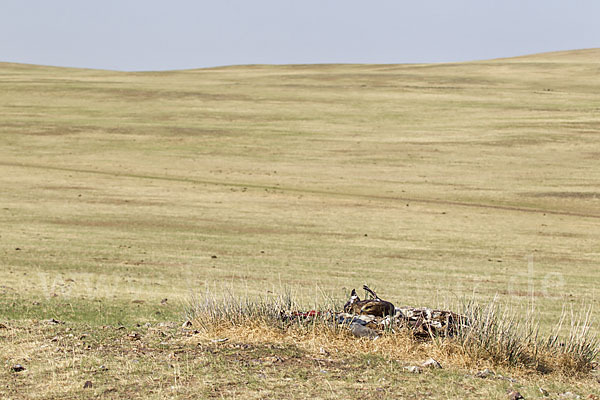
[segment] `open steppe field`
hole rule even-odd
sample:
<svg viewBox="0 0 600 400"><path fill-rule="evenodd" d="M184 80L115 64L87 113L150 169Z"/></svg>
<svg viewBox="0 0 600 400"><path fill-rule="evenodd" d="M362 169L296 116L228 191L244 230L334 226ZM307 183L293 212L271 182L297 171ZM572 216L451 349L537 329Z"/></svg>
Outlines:
<svg viewBox="0 0 600 400"><path fill-rule="evenodd" d="M129 73L0 63L0 397L5 398L344 398L357 394L379 398L509 398L505 391L514 385L528 398L540 396L539 384L556 394L570 391L583 397L600 395L600 385L594 376L570 377L507 370L520 382L476 379L466 365L416 375L401 368L407 360L368 350L362 353L327 350L317 337L307 346L250 332L228 347L202 336L189 338L180 332L185 304L195 294L227 291L252 298L290 291L309 308L330 296L343 302L351 289L366 283L397 305L456 307L465 300L488 301L494 298L516 313L534 305L544 332L553 328L564 308L569 313L590 307L595 320L600 299L600 49L591 49L467 63L389 65L331 65L243 66L181 71ZM10 368L18 363L27 369L17 373Z"/></svg>

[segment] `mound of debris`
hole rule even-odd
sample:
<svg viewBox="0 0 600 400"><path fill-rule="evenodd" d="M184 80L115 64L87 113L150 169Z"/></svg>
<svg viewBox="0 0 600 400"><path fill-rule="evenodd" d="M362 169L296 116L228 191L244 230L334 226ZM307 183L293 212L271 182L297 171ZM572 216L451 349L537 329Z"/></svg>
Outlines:
<svg viewBox="0 0 600 400"><path fill-rule="evenodd" d="M385 332L395 333L404 330L409 330L414 337L420 339L427 339L442 336L453 336L459 327L468 323L465 317L450 311L427 308L401 307L396 307L390 302L380 299L377 294L365 285L363 288L369 297L363 300L358 297L355 290L352 290L351 297L344 307L344 312L322 312L313 310L306 312L293 312L281 316L285 320L310 320L317 318L337 324L347 326L355 336L374 338Z"/></svg>

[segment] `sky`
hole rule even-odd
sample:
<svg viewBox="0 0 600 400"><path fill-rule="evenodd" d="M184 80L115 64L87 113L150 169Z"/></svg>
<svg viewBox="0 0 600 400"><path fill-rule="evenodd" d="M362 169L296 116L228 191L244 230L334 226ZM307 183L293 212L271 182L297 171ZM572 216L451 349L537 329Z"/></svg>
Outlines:
<svg viewBox="0 0 600 400"><path fill-rule="evenodd" d="M368 63L411 63L467 61L522 55L550 51L600 47L600 0L337 0L102 0L0 0L0 61L130 71L184 69L243 64Z"/></svg>

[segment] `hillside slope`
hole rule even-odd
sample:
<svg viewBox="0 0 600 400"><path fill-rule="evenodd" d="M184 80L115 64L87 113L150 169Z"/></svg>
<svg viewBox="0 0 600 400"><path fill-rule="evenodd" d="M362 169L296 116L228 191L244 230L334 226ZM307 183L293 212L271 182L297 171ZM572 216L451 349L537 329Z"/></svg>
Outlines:
<svg viewBox="0 0 600 400"><path fill-rule="evenodd" d="M35 264L44 273L69 272L86 276L99 270L111 277L121 274L142 282L140 288L153 287L158 276L191 267L196 275L191 282L228 282L257 293L272 284L309 288L316 282L327 290L360 285L366 280L386 286L388 293L401 293L404 301L426 301L478 291L485 296L511 293L519 299L529 296L532 286L550 305L549 314L561 308L565 296L596 303L593 277L597 279L600 166L598 48L471 63L395 65L323 65L245 66L183 71L131 73L0 64L0 178L2 187L4 264L18 272ZM39 283L23 284L1 271L12 284L40 293ZM190 281L175 275L171 287L186 288ZM151 293L167 297L182 290L169 287ZM117 242L137 250L115 249ZM431 283L427 288L407 275ZM14 252L15 247L28 248L31 252ZM36 234L48 241L41 247ZM404 277L388 283L388 276ZM218 266L210 255L220 255Z"/></svg>
<svg viewBox="0 0 600 400"><path fill-rule="evenodd" d="M82 399L93 395L109 398L341 398L361 393L373 398L508 398L507 391L518 390L527 398L538 396L541 388L555 398L599 398L598 371L574 376L505 367L501 362L493 366L499 374L476 375L489 362L438 341L418 343L408 337L360 340L348 335L329 336L309 328L303 335L270 327L213 325L206 329L180 329L184 311L199 293L227 293L255 299L289 292L308 310L327 300L341 306L351 290L367 283L393 304L457 309L468 299L480 304L495 298L509 310L499 318L511 322L535 308L542 335L552 330L563 311L582 319L588 306L598 308L600 213L600 49L591 49L494 60L451 64L242 66L183 71L126 73L0 63L0 366L0 398ZM444 367L415 374L404 368L442 354Z"/></svg>

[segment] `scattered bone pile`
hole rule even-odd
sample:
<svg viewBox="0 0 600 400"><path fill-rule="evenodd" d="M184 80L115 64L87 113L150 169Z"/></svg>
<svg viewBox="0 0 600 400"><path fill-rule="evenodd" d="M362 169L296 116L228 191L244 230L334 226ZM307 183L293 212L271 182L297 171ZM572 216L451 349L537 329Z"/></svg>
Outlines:
<svg viewBox="0 0 600 400"><path fill-rule="evenodd" d="M463 317L450 311L444 310L438 310L427 308L415 308L406 306L395 308L395 315L379 316L364 314L358 314L340 313L336 315L336 323L348 325L355 335L361 337L373 337L385 331L394 333L407 329L417 338L425 339L433 337L444 336L452 336L456 331L459 325L465 323ZM370 330L358 328L359 325Z"/></svg>
<svg viewBox="0 0 600 400"><path fill-rule="evenodd" d="M444 336L451 336L455 334L459 326L468 324L466 318L451 311L427 308L401 307L396 307L391 303L381 299L370 289L366 285L362 287L370 297L362 301L353 289L350 299L344 306L344 312L338 313L313 311L305 312L296 312L283 316L285 320L310 320L317 317L327 320L339 325L347 326L355 336L362 337L375 338L385 332L395 333L404 330L409 330L414 337L421 339Z"/></svg>

